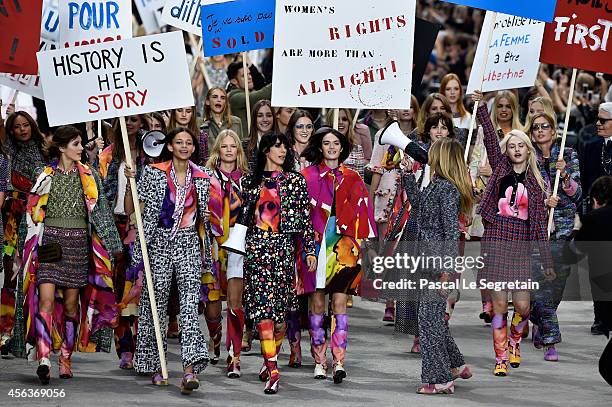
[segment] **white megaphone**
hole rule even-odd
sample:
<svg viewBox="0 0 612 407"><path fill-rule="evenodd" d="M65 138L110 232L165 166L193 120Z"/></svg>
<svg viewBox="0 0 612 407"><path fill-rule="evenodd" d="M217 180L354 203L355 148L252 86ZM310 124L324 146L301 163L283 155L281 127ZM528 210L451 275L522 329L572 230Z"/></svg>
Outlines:
<svg viewBox="0 0 612 407"><path fill-rule="evenodd" d="M160 156L164 146L165 142L166 135L159 131L149 131L142 137L142 141L143 149L146 155L152 158L156 158Z"/></svg>
<svg viewBox="0 0 612 407"><path fill-rule="evenodd" d="M382 131L378 142L382 145L388 144L396 147L420 163L427 164L428 160L428 155L426 150L413 141L403 133L399 126L398 122L394 120L388 124Z"/></svg>
<svg viewBox="0 0 612 407"><path fill-rule="evenodd" d="M237 222L230 230L228 238L221 246L224 250L242 255L246 253L245 247L247 230L247 226L243 225Z"/></svg>

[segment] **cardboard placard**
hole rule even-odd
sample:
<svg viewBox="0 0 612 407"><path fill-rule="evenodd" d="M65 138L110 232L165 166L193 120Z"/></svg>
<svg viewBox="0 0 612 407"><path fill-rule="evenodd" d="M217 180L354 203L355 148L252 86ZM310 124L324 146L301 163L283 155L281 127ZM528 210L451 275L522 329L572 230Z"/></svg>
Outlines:
<svg viewBox="0 0 612 407"><path fill-rule="evenodd" d="M111 0L59 0L60 30L60 46L63 48L86 45L116 40L128 39L132 37L132 12L131 1Z"/></svg>
<svg viewBox="0 0 612 407"><path fill-rule="evenodd" d="M540 62L599 72L612 73L612 59L609 49L612 45L609 40L612 33L612 5L602 1L592 1L586 2L582 0L566 1L557 2L553 23L546 23L540 58Z"/></svg>
<svg viewBox="0 0 612 407"><path fill-rule="evenodd" d="M202 6L201 14L202 20L202 32L204 56L212 56L273 47L275 0L239 0L226 3L208 5Z"/></svg>
<svg viewBox="0 0 612 407"><path fill-rule="evenodd" d="M539 58L545 23L537 20L526 19L506 14L498 13L494 21L494 12L487 12L484 21L474 60L473 66L480 67L485 63L484 59L485 49L489 46L489 52L483 77L482 90L484 92L533 86L539 70ZM469 94L480 87L480 69L472 69L468 83L466 93ZM492 25L493 31L490 45L486 42Z"/></svg>
<svg viewBox="0 0 612 407"><path fill-rule="evenodd" d="M74 47L39 53L38 57L49 122L51 126L138 114L193 105L194 101L184 45L181 31L140 37L132 39L96 44L85 47Z"/></svg>
<svg viewBox="0 0 612 407"><path fill-rule="evenodd" d="M42 14L42 0L8 0L0 2L0 72L28 74L36 74L38 70L36 59L36 53L39 47L40 39L40 29Z"/></svg>
<svg viewBox="0 0 612 407"><path fill-rule="evenodd" d="M404 109L410 106L415 20L415 0L395 1L362 0L357 8L353 0L311 0L298 5L292 0L277 0L276 4L274 70L272 92L272 105L277 106L338 107L366 109Z"/></svg>
<svg viewBox="0 0 612 407"><path fill-rule="evenodd" d="M521 0L443 0L447 2L487 10L499 12L516 16L524 17L538 20L548 22L552 21L553 16L557 0L539 0L535 1ZM568 0L560 0L561 2Z"/></svg>

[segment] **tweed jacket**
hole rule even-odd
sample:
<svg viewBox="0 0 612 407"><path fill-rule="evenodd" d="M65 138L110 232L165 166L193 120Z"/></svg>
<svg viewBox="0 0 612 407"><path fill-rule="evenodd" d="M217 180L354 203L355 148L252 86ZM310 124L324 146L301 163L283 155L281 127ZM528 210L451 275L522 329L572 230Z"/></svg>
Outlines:
<svg viewBox="0 0 612 407"><path fill-rule="evenodd" d="M415 254L429 256L449 256L455 259L459 254L458 241L460 236L459 221L459 214L460 194L456 187L449 181L440 177L435 177L429 185L421 192L418 186L414 174L405 172L403 176L403 184L412 206L411 214L416 228L416 241ZM429 269L424 268L419 271L436 277L443 272L452 273L456 270L451 268Z"/></svg>
<svg viewBox="0 0 612 407"><path fill-rule="evenodd" d="M168 186L167 176L165 171L152 165L148 165L144 167L143 173L138 183L138 193L141 204L144 208L142 213L144 234L146 243L149 244L153 236L158 233L160 214ZM210 272L212 264L212 259L211 244L208 231L211 229L208 217L206 213L208 206L212 173L210 169L198 167L208 176L205 178L192 178L196 189L198 204L198 228L202 250L202 263L203 271ZM142 259L142 253L139 240L137 240L135 245L132 263L137 265ZM158 166L163 165L164 163L156 165Z"/></svg>
<svg viewBox="0 0 612 407"><path fill-rule="evenodd" d="M280 233L299 234L303 240L304 251L308 254L315 254L315 249L314 233L310 215L309 199L306 180L301 174L293 172L282 172L279 177L280 213ZM254 217L250 208L254 207L259 198L262 185L252 186L253 174L246 175L242 183L243 187L243 213L239 217L239 222L244 222L243 224L248 227L252 227L254 223ZM246 213L248 213L248 219L244 219Z"/></svg>
<svg viewBox="0 0 612 407"><path fill-rule="evenodd" d="M502 153L499 143L499 138L490 118L486 104L481 104L478 109L477 117L483 129L485 146L489 162L493 170L479 207L478 211L487 227L486 223L495 223L498 211L498 199L501 180L512 172L513 167L509 157ZM540 241L539 247L545 268L551 268L553 264L548 244L547 224L548 220L545 204L545 193L541 190L532 172L526 174L525 184L528 194L528 213L529 241ZM524 240L521 235L516 235L516 241Z"/></svg>

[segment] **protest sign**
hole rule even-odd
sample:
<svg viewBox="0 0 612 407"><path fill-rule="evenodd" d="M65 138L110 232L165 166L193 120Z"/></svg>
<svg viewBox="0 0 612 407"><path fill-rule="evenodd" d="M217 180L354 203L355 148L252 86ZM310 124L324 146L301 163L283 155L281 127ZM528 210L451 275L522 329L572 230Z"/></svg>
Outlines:
<svg viewBox="0 0 612 407"><path fill-rule="evenodd" d="M552 21L556 0L539 0L535 1L521 0L443 0L447 2L462 5L509 14L515 16L525 17L542 21L548 22ZM576 0L583 2L585 0Z"/></svg>
<svg viewBox="0 0 612 407"><path fill-rule="evenodd" d="M611 12L612 5L606 2L594 1L572 0L574 1L558 1L553 23L546 23L540 58L542 62L593 71L612 73L611 55L608 50L612 24Z"/></svg>
<svg viewBox="0 0 612 407"><path fill-rule="evenodd" d="M357 8L352 0L311 0L298 6L291 0L278 0L276 5L274 70L272 92L272 105L278 106L330 107L396 109L409 107L413 62L413 50L415 20L415 1L385 2L374 0L362 0Z"/></svg>
<svg viewBox="0 0 612 407"><path fill-rule="evenodd" d="M485 49L489 46L489 51L483 78L482 92L486 92L498 90L533 86L539 70L539 56L545 23L537 20L525 19L506 14L497 13L497 18L493 18L494 12L487 12L485 18L473 64L473 66L483 66ZM471 72L466 92L468 94L479 88L481 79L479 70L475 69ZM492 42L488 43L487 35L493 27Z"/></svg>
<svg viewBox="0 0 612 407"><path fill-rule="evenodd" d="M43 6L42 18L41 33L41 37L50 41L57 43L59 43L59 19L58 0L45 0Z"/></svg>
<svg viewBox="0 0 612 407"><path fill-rule="evenodd" d="M439 24L435 24L417 17L415 27L415 38L418 38L418 41L414 43L413 62L412 83L413 90L420 87L422 79L439 31L443 27Z"/></svg>
<svg viewBox="0 0 612 407"><path fill-rule="evenodd" d="M216 3L224 3L231 0L166 0L162 14L162 19L164 23L174 26L198 36L202 36L202 27L201 8L202 6Z"/></svg>
<svg viewBox="0 0 612 407"><path fill-rule="evenodd" d="M275 0L240 0L227 3L215 4L202 6L202 32L204 56L211 56L273 47Z"/></svg>
<svg viewBox="0 0 612 407"><path fill-rule="evenodd" d="M117 40L132 38L132 10L130 1L112 0L59 0L60 26L60 45L64 48Z"/></svg>
<svg viewBox="0 0 612 407"><path fill-rule="evenodd" d="M190 106L194 103L183 41L181 32L175 32L153 35L131 39L90 45L86 47L74 47L39 53L38 57L49 122L52 126L70 123L89 121L170 109L183 106Z"/></svg>
<svg viewBox="0 0 612 407"><path fill-rule="evenodd" d="M146 32L149 34L159 31L160 25L156 14L161 12L163 8L164 4L164 0L134 0L139 14Z"/></svg>
<svg viewBox="0 0 612 407"><path fill-rule="evenodd" d="M0 1L0 72L30 74L37 74L36 53L39 47L40 39L40 27L42 15L42 0L25 1L21 0Z"/></svg>

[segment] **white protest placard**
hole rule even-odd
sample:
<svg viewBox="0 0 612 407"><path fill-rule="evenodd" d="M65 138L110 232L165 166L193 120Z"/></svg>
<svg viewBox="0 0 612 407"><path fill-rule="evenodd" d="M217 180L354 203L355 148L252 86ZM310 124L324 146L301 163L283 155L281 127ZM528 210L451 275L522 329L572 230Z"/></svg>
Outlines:
<svg viewBox="0 0 612 407"><path fill-rule="evenodd" d="M201 24L202 20L201 15L201 6L218 3L224 3L232 0L166 0L163 10L162 15L163 22L191 33L198 36L202 36L202 28Z"/></svg>
<svg viewBox="0 0 612 407"><path fill-rule="evenodd" d="M415 0L395 1L361 0L356 7L354 0L311 0L296 3L292 0L276 0L274 70L272 92L272 105L279 106L329 107L392 109L408 108L410 104L415 17Z"/></svg>
<svg viewBox="0 0 612 407"><path fill-rule="evenodd" d="M165 0L135 0L136 6L144 27L147 34L158 32L161 28L156 14L160 13L164 6Z"/></svg>
<svg viewBox="0 0 612 407"><path fill-rule="evenodd" d="M545 24L541 21L499 13L493 22L493 12L488 11L486 14L473 64L473 68L483 66L485 49L489 45L489 52L483 77L483 86L482 91L484 92L533 86L540 66L539 59ZM467 88L466 93L471 93L480 86L479 69L472 69ZM487 44L487 36L493 24L493 31L490 44Z"/></svg>
<svg viewBox="0 0 612 407"><path fill-rule="evenodd" d="M131 1L123 0L59 0L60 29L59 40L62 48L86 45L116 40L120 40L132 38L132 12Z"/></svg>
<svg viewBox="0 0 612 407"><path fill-rule="evenodd" d="M85 47L66 48L37 54L49 122L51 126L118 117L193 105L194 103L182 32L176 31L168 33L139 37L132 39L96 44Z"/></svg>
<svg viewBox="0 0 612 407"><path fill-rule="evenodd" d="M58 48L59 32L59 21L58 4L57 0L45 0L43 3L41 26L40 51L46 51ZM44 96L38 75L0 73L0 85L4 85L40 99L44 99Z"/></svg>

